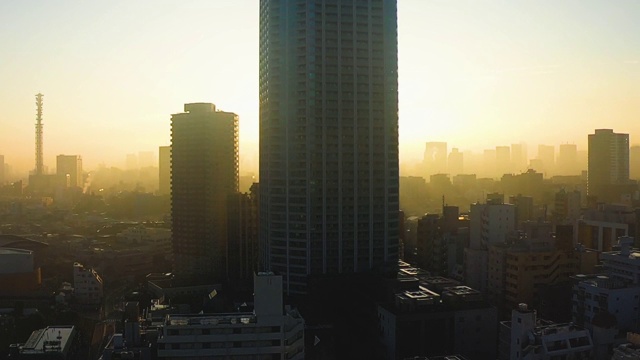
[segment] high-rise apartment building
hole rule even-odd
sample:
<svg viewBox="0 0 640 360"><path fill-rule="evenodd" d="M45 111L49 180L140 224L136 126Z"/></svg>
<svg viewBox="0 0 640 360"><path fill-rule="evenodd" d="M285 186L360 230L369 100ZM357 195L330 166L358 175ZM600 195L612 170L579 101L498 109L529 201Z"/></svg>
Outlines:
<svg viewBox="0 0 640 360"><path fill-rule="evenodd" d="M596 129L594 134L589 134L588 139L588 173L587 194L590 196L595 196L601 201L617 201L623 186L629 184L629 134L615 133L610 129Z"/></svg>
<svg viewBox="0 0 640 360"><path fill-rule="evenodd" d="M309 276L333 273L352 273L396 266L398 255L398 85L397 62L397 5L395 0L344 1L260 0L260 94L260 221L264 268L283 274L284 288L287 293L306 293Z"/></svg>
<svg viewBox="0 0 640 360"><path fill-rule="evenodd" d="M169 195L171 191L171 146L159 146L159 186L158 195Z"/></svg>
<svg viewBox="0 0 640 360"><path fill-rule="evenodd" d="M83 178L82 159L80 155L57 155L56 160L57 168L56 172L60 182L63 186L72 188L77 187L82 187L84 184Z"/></svg>
<svg viewBox="0 0 640 360"><path fill-rule="evenodd" d="M227 226L227 198L238 191L238 155L239 151L238 136L238 116L234 113L218 111L213 103L193 103L184 105L184 113L174 114L171 119L171 193L172 197L171 206L174 265L175 275L188 281L194 280L219 281L226 277Z"/></svg>

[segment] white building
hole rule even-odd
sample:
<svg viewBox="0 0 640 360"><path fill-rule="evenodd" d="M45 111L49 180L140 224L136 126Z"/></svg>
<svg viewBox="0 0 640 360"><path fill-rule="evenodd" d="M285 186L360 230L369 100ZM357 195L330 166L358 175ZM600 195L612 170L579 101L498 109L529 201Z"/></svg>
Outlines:
<svg viewBox="0 0 640 360"><path fill-rule="evenodd" d="M616 318L618 328L623 331L640 331L640 250L632 249L633 237L620 237L619 242L620 250L602 253L601 258L603 262L604 273L597 275L577 275L573 278L577 280L573 288L573 306L572 313L573 321L580 325L592 330L593 326L592 322L595 315L602 312L607 312Z"/></svg>
<svg viewBox="0 0 640 360"><path fill-rule="evenodd" d="M102 301L103 293L103 281L96 271L89 268L85 268L82 264L75 262L73 266L74 286L74 296L78 303L87 304L98 304Z"/></svg>
<svg viewBox="0 0 640 360"><path fill-rule="evenodd" d="M282 276L269 273L260 273L254 276L254 311L245 313L198 314L190 315L167 315L158 336L158 359L304 359L304 321L298 312L289 308L283 308L283 295Z"/></svg>
<svg viewBox="0 0 640 360"><path fill-rule="evenodd" d="M504 360L573 359L592 359L593 344L588 331L571 323L567 324L559 324L537 319L535 311L529 310L526 304L520 304L519 308L512 311L511 321L504 321L500 323L499 345L499 359Z"/></svg>

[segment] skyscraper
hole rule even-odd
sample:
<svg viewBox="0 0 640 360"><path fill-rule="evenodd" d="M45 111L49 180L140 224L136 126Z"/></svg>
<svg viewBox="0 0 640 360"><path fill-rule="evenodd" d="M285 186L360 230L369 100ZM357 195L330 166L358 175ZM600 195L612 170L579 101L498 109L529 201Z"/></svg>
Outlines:
<svg viewBox="0 0 640 360"><path fill-rule="evenodd" d="M629 134L614 133L612 129L596 129L594 134L589 134L588 139L588 173L587 194L590 196L595 196L602 201L618 201L622 190L621 187L629 184Z"/></svg>
<svg viewBox="0 0 640 360"><path fill-rule="evenodd" d="M171 206L174 261L174 271L177 277L188 281L220 281L226 279L227 215L227 198L238 191L238 116L233 113L217 111L214 104L206 103L193 103L184 105L184 113L171 115L171 147L172 151L171 186L172 201Z"/></svg>
<svg viewBox="0 0 640 360"><path fill-rule="evenodd" d="M72 188L79 187L83 187L84 183L83 178L82 157L78 155L58 155L56 158L56 173L61 185Z"/></svg>
<svg viewBox="0 0 640 360"><path fill-rule="evenodd" d="M559 147L559 151L557 159L557 175L575 175L579 174L581 169L578 168L577 146L574 144L561 144Z"/></svg>
<svg viewBox="0 0 640 360"><path fill-rule="evenodd" d="M260 225L264 268L283 274L284 288L287 293L306 293L309 276L395 268L398 254L398 93L397 56L397 5L395 0L314 0L260 0L260 76L259 80L260 116Z"/></svg>
<svg viewBox="0 0 640 360"><path fill-rule="evenodd" d="M423 163L426 178L429 178L430 175L447 173L447 142L425 142L425 150L424 154Z"/></svg>
<svg viewBox="0 0 640 360"><path fill-rule="evenodd" d="M166 195L170 194L171 178L171 146L159 146L159 187L158 194L162 195Z"/></svg>

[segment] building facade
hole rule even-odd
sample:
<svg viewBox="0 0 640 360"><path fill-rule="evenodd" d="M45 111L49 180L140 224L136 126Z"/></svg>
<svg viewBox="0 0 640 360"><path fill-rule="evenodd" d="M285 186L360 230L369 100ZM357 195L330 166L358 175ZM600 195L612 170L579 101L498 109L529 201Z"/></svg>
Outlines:
<svg viewBox="0 0 640 360"><path fill-rule="evenodd" d="M227 198L238 191L239 161L238 124L238 116L234 113L218 111L213 103L193 103L184 105L184 113L171 115L171 208L174 263L174 271L176 276L187 281L222 281L227 276L226 259L228 230L227 225Z"/></svg>
<svg viewBox="0 0 640 360"><path fill-rule="evenodd" d="M171 146L159 146L159 182L158 195L170 195L171 191Z"/></svg>
<svg viewBox="0 0 640 360"><path fill-rule="evenodd" d="M395 0L349 1L260 0L260 59L259 72L260 124L260 234L265 268L283 274L285 291L289 293L306 293L309 276L333 273L351 273L396 267L398 255L398 85L397 62L397 5Z"/></svg>
<svg viewBox="0 0 640 360"><path fill-rule="evenodd" d="M283 305L283 284L281 276L264 273L254 274L254 312L239 313L176 315L167 315L158 336L158 359L262 359L266 360L277 359L288 359L295 360L304 359L304 321L298 312Z"/></svg>
<svg viewBox="0 0 640 360"><path fill-rule="evenodd" d="M611 202L620 200L620 195L624 190L620 188L629 183L629 134L615 133L610 129L596 129L594 134L589 134L588 139L588 176L587 195L596 197L601 201Z"/></svg>
<svg viewBox="0 0 640 360"><path fill-rule="evenodd" d="M104 294L104 287L102 278L93 269L87 268L77 262L73 264L73 278L74 296L77 302L83 304L100 304Z"/></svg>
<svg viewBox="0 0 640 360"><path fill-rule="evenodd" d="M73 188L78 187L82 188L84 186L82 162L81 156L77 155L58 155L56 158L56 165L57 163L56 172L61 185L66 188Z"/></svg>

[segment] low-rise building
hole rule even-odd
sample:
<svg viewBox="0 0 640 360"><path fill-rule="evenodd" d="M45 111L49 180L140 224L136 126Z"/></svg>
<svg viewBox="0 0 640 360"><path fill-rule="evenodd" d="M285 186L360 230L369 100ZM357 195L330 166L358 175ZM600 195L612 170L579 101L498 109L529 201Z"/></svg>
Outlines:
<svg viewBox="0 0 640 360"><path fill-rule="evenodd" d="M75 262L73 266L74 288L74 297L77 303L92 305L101 303L104 294L103 281L96 271L89 268L85 268L82 264Z"/></svg>
<svg viewBox="0 0 640 360"><path fill-rule="evenodd" d="M271 273L260 273L254 276L254 311L242 313L194 314L186 315L167 315L159 331L158 344L158 359L165 359L304 359L304 320L296 310L283 306L283 298L282 277Z"/></svg>
<svg viewBox="0 0 640 360"><path fill-rule="evenodd" d="M78 351L80 342L78 333L74 326L52 326L34 331L24 344L17 344L11 345L9 353L11 359L36 360L43 359L68 360L77 358Z"/></svg>
<svg viewBox="0 0 640 360"><path fill-rule="evenodd" d="M511 321L504 321L500 323L499 341L499 360L506 360L570 359L591 359L593 352L593 344L589 332L585 329L571 323L559 324L538 319L534 310L529 310L526 304L520 304L518 309L512 311Z"/></svg>
<svg viewBox="0 0 640 360"><path fill-rule="evenodd" d="M386 359L400 359L417 356L431 356L446 353L457 353L477 359L495 359L496 330L497 316L496 309L485 302L481 293L466 286L445 287L440 294L421 285L416 289L403 291L395 295L394 302L378 305L378 320L381 339L386 349Z"/></svg>
<svg viewBox="0 0 640 360"><path fill-rule="evenodd" d="M12 248L0 248L0 296L16 296L32 294L39 290L42 282L41 275L41 269L34 264L34 251Z"/></svg>

